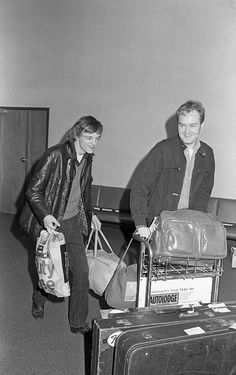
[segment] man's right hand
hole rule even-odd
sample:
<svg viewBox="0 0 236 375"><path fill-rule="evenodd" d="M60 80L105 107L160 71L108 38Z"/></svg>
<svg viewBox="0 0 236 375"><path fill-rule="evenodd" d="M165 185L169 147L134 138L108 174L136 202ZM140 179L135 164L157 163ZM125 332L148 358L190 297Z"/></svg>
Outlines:
<svg viewBox="0 0 236 375"><path fill-rule="evenodd" d="M43 221L45 229L50 233L51 231L56 229L56 228L60 226L60 224L56 219L55 217L51 215L48 215L44 217Z"/></svg>
<svg viewBox="0 0 236 375"><path fill-rule="evenodd" d="M150 236L151 233L150 228L149 228L146 226L141 226L136 228L136 232L140 237L145 239L148 240Z"/></svg>

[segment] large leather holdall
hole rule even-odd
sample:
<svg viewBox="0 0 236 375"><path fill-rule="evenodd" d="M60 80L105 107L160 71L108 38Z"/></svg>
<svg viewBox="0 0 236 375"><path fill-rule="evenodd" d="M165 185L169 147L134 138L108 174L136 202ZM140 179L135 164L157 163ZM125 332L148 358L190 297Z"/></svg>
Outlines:
<svg viewBox="0 0 236 375"><path fill-rule="evenodd" d="M164 257L169 258L173 257L182 258L213 259L225 258L227 254L226 230L218 217L212 214L200 211L185 209L173 211L162 211L160 215L159 222L157 229L153 234L151 241L151 245L154 255L158 257Z"/></svg>
<svg viewBox="0 0 236 375"><path fill-rule="evenodd" d="M113 375L178 375L182 374L217 375L230 375L236 373L236 363L235 359L236 345L236 312L235 307L223 309L221 314L217 308L218 313L214 315L214 308L212 315L207 316L203 319L197 316L193 316L191 320L173 322L172 324L157 324L157 326L133 328L122 332L117 338L115 348L114 358Z"/></svg>

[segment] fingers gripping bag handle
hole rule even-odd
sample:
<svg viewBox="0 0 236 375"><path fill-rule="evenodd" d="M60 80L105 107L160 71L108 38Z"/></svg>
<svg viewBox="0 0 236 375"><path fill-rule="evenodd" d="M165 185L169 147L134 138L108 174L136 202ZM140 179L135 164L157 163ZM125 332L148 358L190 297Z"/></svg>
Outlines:
<svg viewBox="0 0 236 375"><path fill-rule="evenodd" d="M92 238L94 234L94 242L93 251L95 258L97 255L98 245L100 249L103 249L101 238L102 238L107 246L111 253L114 253L110 244L104 234L101 230L92 229L92 230L90 233L87 244L85 250L87 254L89 249L90 250L91 250L90 246L92 245Z"/></svg>

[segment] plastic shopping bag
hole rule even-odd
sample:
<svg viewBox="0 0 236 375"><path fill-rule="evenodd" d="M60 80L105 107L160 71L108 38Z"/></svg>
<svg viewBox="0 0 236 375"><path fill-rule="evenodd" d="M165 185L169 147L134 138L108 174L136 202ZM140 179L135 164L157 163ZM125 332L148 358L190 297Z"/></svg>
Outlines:
<svg viewBox="0 0 236 375"><path fill-rule="evenodd" d="M66 297L70 295L70 289L68 277L69 269L69 261L68 254L66 250L65 241L63 233L55 231L53 231L49 234L46 230L42 230L36 244L35 262L38 274L39 281L38 282L39 287L48 293L54 295L58 297Z"/></svg>

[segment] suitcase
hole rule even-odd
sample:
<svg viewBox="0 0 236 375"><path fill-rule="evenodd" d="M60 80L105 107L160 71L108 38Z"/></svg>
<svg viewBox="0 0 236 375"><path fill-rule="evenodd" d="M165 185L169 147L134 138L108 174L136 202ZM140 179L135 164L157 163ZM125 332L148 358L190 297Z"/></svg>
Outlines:
<svg viewBox="0 0 236 375"><path fill-rule="evenodd" d="M199 321L211 317L220 316L222 315L206 305L193 308L178 308L171 306L164 309L155 307L136 308L131 311L122 313L112 314L106 319L100 319L94 320L93 325L92 350L91 367L91 375L111 375L114 363L114 356L117 337L124 332L127 332L133 329L152 327L163 325L164 327L173 325L180 322L194 321L198 317ZM236 303L235 305L235 313L236 311Z"/></svg>
<svg viewBox="0 0 236 375"><path fill-rule="evenodd" d="M194 375L229 375L236 374L236 305L227 308L217 309L213 316L209 316L202 319L202 316L194 317L193 320L180 321L164 324L160 324L150 327L139 327L124 331L116 340L114 359L113 375L139 375L143 374L154 375L181 375L185 374Z"/></svg>

